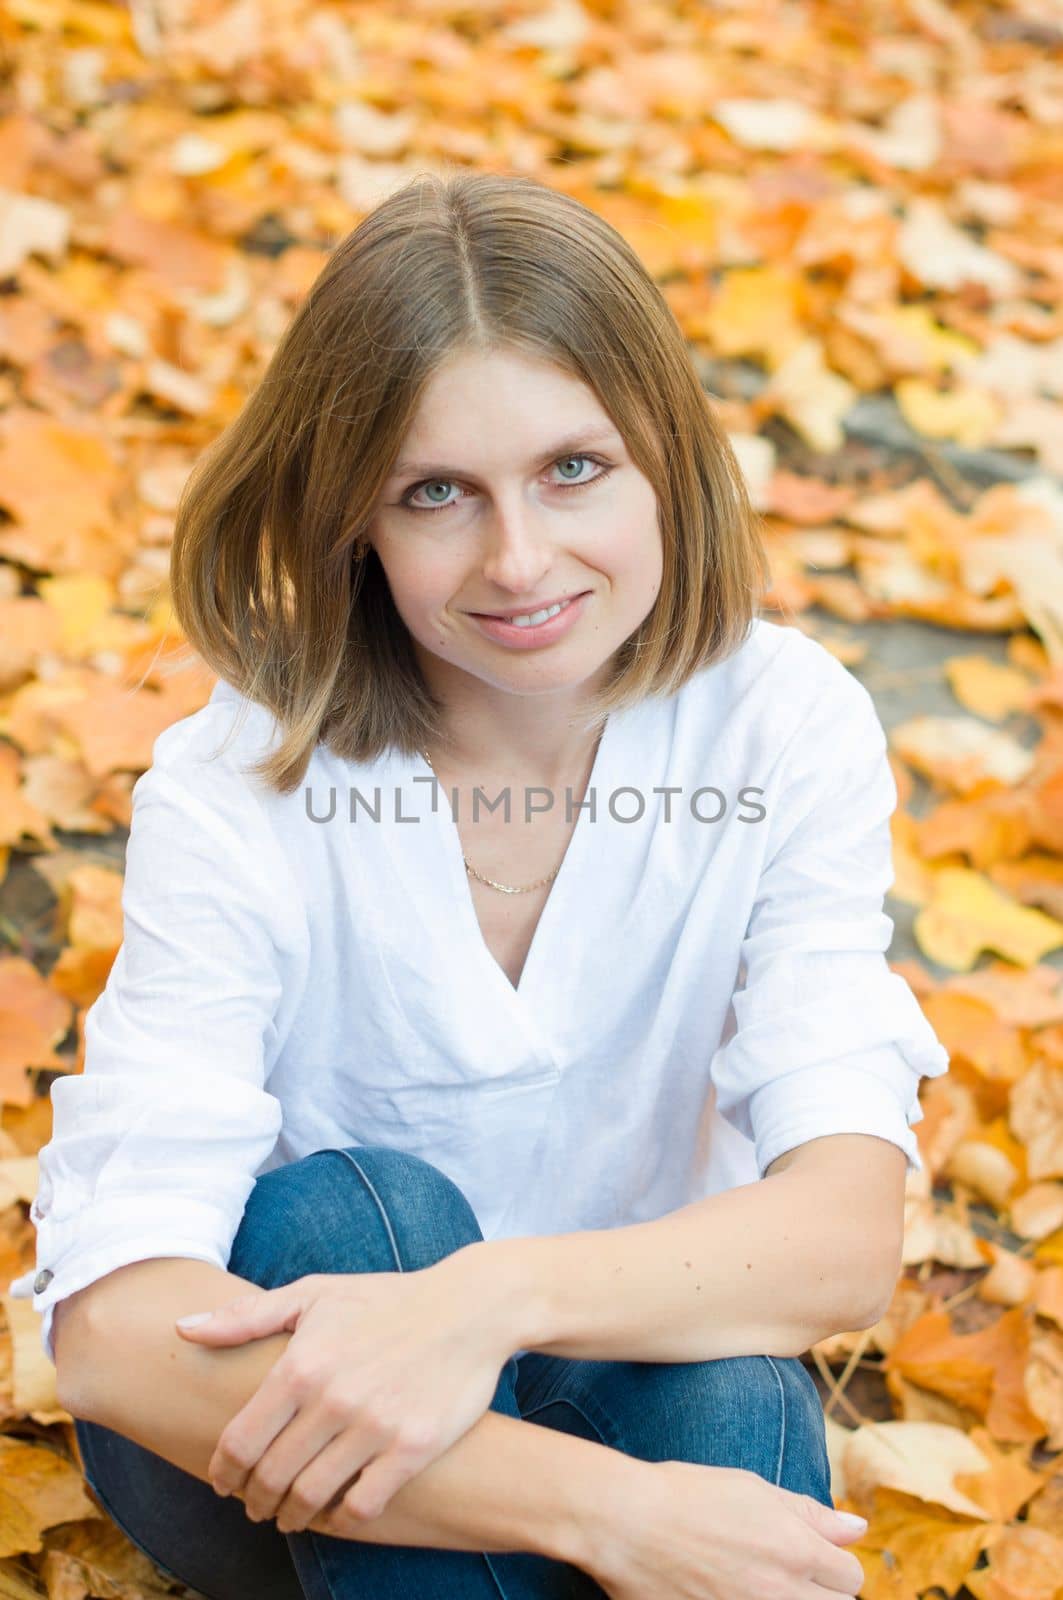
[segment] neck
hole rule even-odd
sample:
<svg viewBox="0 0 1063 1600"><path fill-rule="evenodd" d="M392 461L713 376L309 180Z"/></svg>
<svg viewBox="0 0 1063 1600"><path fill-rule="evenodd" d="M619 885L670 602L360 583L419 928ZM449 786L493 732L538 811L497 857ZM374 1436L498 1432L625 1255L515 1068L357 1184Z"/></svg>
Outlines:
<svg viewBox="0 0 1063 1600"><path fill-rule="evenodd" d="M448 771L448 782L515 782L561 789L588 774L602 732L601 724L588 728L589 698L586 685L559 694L519 694L493 688L462 673L447 683L431 682L432 690L445 704L445 732L428 751L434 766L442 764Z"/></svg>

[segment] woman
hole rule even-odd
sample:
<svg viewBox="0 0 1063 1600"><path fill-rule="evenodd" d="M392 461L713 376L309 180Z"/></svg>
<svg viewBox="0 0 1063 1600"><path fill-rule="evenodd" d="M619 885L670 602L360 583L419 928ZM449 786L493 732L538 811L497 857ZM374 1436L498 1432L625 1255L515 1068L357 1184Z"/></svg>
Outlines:
<svg viewBox="0 0 1063 1600"><path fill-rule="evenodd" d="M173 551L174 608L191 642L220 678L208 705L166 731L136 787L123 901L126 935L106 987L86 1016L85 1071L53 1085L53 1140L41 1151L35 1302L51 1359L55 1304L109 1291L91 1387L71 1406L90 1484L112 1516L160 1566L215 1599L612 1595L737 1600L857 1592L862 1570L833 1511L821 1405L799 1356L830 1331L872 1325L888 1302L899 1265L904 1175L920 1165L918 1082L948 1061L906 984L886 966L892 924L882 910L896 797L885 741L868 694L827 651L791 628L755 616L768 571L733 454L654 283L622 238L592 211L528 180L476 173L418 180L379 205L336 249L276 351L255 394L194 470L179 508ZM204 1381L221 1383L218 1352L285 1335L245 1401L187 1403ZM195 1263L214 1263L199 1305L174 1302L173 1286ZM209 1314L178 1334L163 1302Z"/></svg>

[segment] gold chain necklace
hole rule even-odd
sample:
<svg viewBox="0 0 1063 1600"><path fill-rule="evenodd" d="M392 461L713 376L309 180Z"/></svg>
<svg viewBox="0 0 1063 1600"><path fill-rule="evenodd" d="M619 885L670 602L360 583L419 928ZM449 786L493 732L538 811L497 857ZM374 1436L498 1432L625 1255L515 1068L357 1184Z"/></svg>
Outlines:
<svg viewBox="0 0 1063 1600"><path fill-rule="evenodd" d="M463 861L468 873L479 881L503 893L512 894L526 893L550 883L556 878L560 869L560 865L548 876L526 886L508 886L481 875L472 865L463 851ZM422 750L421 754L435 776L435 769L427 752Z"/></svg>

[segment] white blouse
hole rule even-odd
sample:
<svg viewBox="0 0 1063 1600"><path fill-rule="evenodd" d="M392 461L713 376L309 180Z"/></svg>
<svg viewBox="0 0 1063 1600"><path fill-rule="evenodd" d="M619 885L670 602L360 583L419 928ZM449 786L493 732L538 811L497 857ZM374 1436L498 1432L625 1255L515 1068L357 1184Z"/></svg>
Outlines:
<svg viewBox="0 0 1063 1600"><path fill-rule="evenodd" d="M219 681L208 703L156 739L152 766L136 781L122 897L125 935L103 992L86 1013L84 1070L52 1083L53 1134L39 1154L36 1270L13 1281L9 1293L33 1300L49 1360L54 1303L122 1265L151 1257L195 1257L225 1268L255 1177L323 1148L385 1144L430 1160L465 1191L486 1239L607 1228L658 1218L701 1197L758 1179L779 1155L813 1138L852 1131L898 1144L918 1171L919 1078L946 1073L949 1059L906 981L886 963L894 925L882 904L892 880L890 817L898 801L883 730L868 691L822 646L794 628L757 618L740 648L682 686L608 718L576 825L515 989L479 931L449 798L423 759L392 752L372 763L345 762L319 744L300 789L281 798L241 770L280 735L271 714ZM220 754L239 706L248 719ZM524 790L511 788L512 815L523 816Z"/></svg>

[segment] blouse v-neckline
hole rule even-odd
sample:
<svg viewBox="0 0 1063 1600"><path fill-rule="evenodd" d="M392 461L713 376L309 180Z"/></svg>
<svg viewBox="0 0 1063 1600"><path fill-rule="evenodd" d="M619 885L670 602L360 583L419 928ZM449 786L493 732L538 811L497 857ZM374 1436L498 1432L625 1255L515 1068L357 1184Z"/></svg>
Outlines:
<svg viewBox="0 0 1063 1600"><path fill-rule="evenodd" d="M435 813L444 846L448 876L463 933L479 965L485 967L492 985L501 989L507 1001L523 1007L528 1005L542 969L549 970L554 925L563 915L565 903L572 898L569 885L575 881L588 847L586 836L592 824L586 810L593 793L597 817L605 777L622 711L611 711L605 722L577 819L557 873L538 918L517 985L513 983L488 946L476 912L457 824L451 813L449 793L443 795ZM428 774L435 776L422 756L418 758Z"/></svg>

